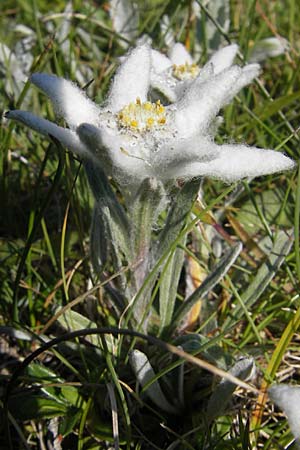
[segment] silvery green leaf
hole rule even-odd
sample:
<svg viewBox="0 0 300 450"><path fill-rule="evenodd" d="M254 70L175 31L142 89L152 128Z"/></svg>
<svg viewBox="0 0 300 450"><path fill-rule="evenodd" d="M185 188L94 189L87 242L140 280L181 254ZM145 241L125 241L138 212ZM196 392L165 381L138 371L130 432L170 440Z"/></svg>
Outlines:
<svg viewBox="0 0 300 450"><path fill-rule="evenodd" d="M97 208L97 204L93 210L92 217L90 235L90 253L93 267L96 274L101 273L107 263L110 246L110 242L111 236L108 229L108 225L103 216L101 209Z"/></svg>
<svg viewBox="0 0 300 450"><path fill-rule="evenodd" d="M250 309L251 307L269 285L270 281L271 281L289 253L294 241L293 231L291 230L287 233L281 230L277 234L272 246L269 250L269 254L267 260L262 264L253 280L241 296L241 299L244 306L238 305L235 307L233 318L228 318L224 324L224 329L230 326L242 317L244 313L244 308Z"/></svg>
<svg viewBox="0 0 300 450"><path fill-rule="evenodd" d="M184 251L180 248L176 248L174 252L170 255L166 262L165 266L162 270L160 281L159 298L159 306L160 328L162 334L166 328L170 325L172 321L176 298L178 289L178 285L184 261Z"/></svg>
<svg viewBox="0 0 300 450"><path fill-rule="evenodd" d="M83 44L90 49L92 55L100 61L102 60L103 56L93 37L90 33L86 31L82 28L77 26L76 29L76 33L80 38ZM91 74L92 76L92 71ZM91 76L90 79L92 78Z"/></svg>
<svg viewBox="0 0 300 450"><path fill-rule="evenodd" d="M157 250L156 251L157 257L161 256L172 244L177 238L185 223L186 218L190 211L194 202L199 189L200 181L196 180L186 182L183 187L178 189L169 206L168 214L165 225L158 238Z"/></svg>
<svg viewBox="0 0 300 450"><path fill-rule="evenodd" d="M58 319L59 324L69 331L74 331L82 329L96 328L97 326L94 322L77 312L70 309L66 310L63 314L59 315L57 321ZM61 308L57 308L55 312L55 314L59 312Z"/></svg>
<svg viewBox="0 0 300 450"><path fill-rule="evenodd" d="M94 268L97 274L99 274L97 270L103 271L103 264L107 264L107 258L114 261L114 266L116 270L120 269L122 266L122 261L124 254L128 262L130 262L130 250L128 246L127 236L122 232L124 231L119 225L108 206L100 203L97 203L94 208L92 227L90 251L91 252L92 260L95 264Z"/></svg>
<svg viewBox="0 0 300 450"><path fill-rule="evenodd" d="M146 355L142 352L136 349L130 353L130 364L136 376L138 383L143 387L156 377L156 375ZM178 414L177 409L168 401L163 392L158 381L155 381L149 385L145 391L145 393L152 401L155 405L167 412L173 414Z"/></svg>
<svg viewBox="0 0 300 450"><path fill-rule="evenodd" d="M271 386L268 390L268 393L271 399L277 406L283 410L287 417L290 428L296 439L296 445L299 450L300 448L300 387L284 384L279 384Z"/></svg>
<svg viewBox="0 0 300 450"><path fill-rule="evenodd" d="M19 96L21 92L28 75L23 69L21 62L13 50L6 46L4 43L0 42L0 72L1 76L4 80L4 85L5 91L7 95L12 95ZM32 58L33 59L32 55L29 54L28 59Z"/></svg>
<svg viewBox="0 0 300 450"><path fill-rule="evenodd" d="M150 251L151 239L152 233L156 223L158 215L164 203L165 197L165 191L161 182L153 178L149 178L144 180L140 186L130 207L130 242L133 261L135 265L134 275L135 277L137 288L139 288L143 282L146 276L149 272L153 263Z"/></svg>
<svg viewBox="0 0 300 450"><path fill-rule="evenodd" d="M176 326L178 326L193 306L202 298L210 292L219 281L223 278L230 268L234 263L239 255L242 249L242 245L243 244L239 243L227 251L227 252L212 271L203 282L182 304L175 313L173 318L172 325L172 330L174 330Z"/></svg>
<svg viewBox="0 0 300 450"><path fill-rule="evenodd" d="M130 235L129 242L131 250L133 267L132 276L131 295L135 295L139 290L152 269L156 261L152 246L153 244L152 237L154 228L157 222L157 218L164 205L166 194L162 183L156 179L152 178L148 178L143 181L131 203L129 212L130 218ZM152 277L151 281L147 285L143 292L135 303L133 310L134 315L139 324L146 328L148 319L147 309L151 296L152 288L156 278ZM143 325L141 322L144 316Z"/></svg>
<svg viewBox="0 0 300 450"><path fill-rule="evenodd" d="M105 288L109 293L114 305L119 311L124 309L126 301L124 295L126 287L126 277L122 270L124 251L129 251L123 235L118 232L120 231L114 222L111 212L108 207L102 204L96 203L93 210L92 220L90 234L90 253L92 265L96 276L103 280L103 272L111 263L115 272L119 271L118 276L114 283L118 288L114 287L112 283L106 283Z"/></svg>
<svg viewBox="0 0 300 450"><path fill-rule="evenodd" d="M128 261L130 261L129 236L129 226L127 217L125 212L112 189L104 172L100 169L89 162L85 162L85 167L89 183L93 192L96 202L93 217L91 232L91 252L95 252L92 258L95 264L95 269L100 268L103 263L105 264L110 250L114 248L117 258L122 259L118 254L120 250L126 256Z"/></svg>
<svg viewBox="0 0 300 450"><path fill-rule="evenodd" d="M10 326L0 326L0 334L4 334L13 338L28 341L32 341L30 340L34 339L34 336L27 332L22 331Z"/></svg>
<svg viewBox="0 0 300 450"><path fill-rule="evenodd" d="M236 385L226 379L222 379L212 394L208 402L206 415L207 417L207 421L210 422L216 418L224 414L229 403L236 388ZM230 370L229 368L229 373L242 380L247 380L251 375L254 369L254 362L253 358L243 358L236 362Z"/></svg>
<svg viewBox="0 0 300 450"><path fill-rule="evenodd" d="M161 34L162 34L164 42L167 48L169 48L174 45L175 41L174 35L172 30L169 16L166 14L164 15L163 15L160 21Z"/></svg>
<svg viewBox="0 0 300 450"><path fill-rule="evenodd" d="M63 314L59 315L57 321L62 327L68 331L75 331L85 329L97 328L97 324L81 314L71 309L67 309ZM90 335L88 338L89 341L98 348L102 349L103 347L100 336L94 335ZM112 344L109 337L105 337L108 348L112 351ZM61 308L56 308L55 314L59 312Z"/></svg>

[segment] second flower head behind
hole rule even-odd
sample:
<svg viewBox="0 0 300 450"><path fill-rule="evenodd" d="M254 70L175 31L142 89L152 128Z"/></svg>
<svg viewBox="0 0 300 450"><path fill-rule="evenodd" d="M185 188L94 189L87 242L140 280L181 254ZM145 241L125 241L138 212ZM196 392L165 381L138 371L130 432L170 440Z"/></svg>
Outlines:
<svg viewBox="0 0 300 450"><path fill-rule="evenodd" d="M172 102L177 101L184 93L186 89L198 76L201 70L209 76L216 75L228 68L232 65L238 51L238 46L234 44L224 47L214 53L209 59L202 70L196 61L195 61L182 43L176 42L168 49L168 57L156 50L152 50L152 60L151 83L154 89L162 93L166 98Z"/></svg>
<svg viewBox="0 0 300 450"><path fill-rule="evenodd" d="M91 160L105 170L122 186L137 186L146 178L155 177L164 183L179 179L187 180L195 177L209 176L231 182L248 177L253 177L293 168L294 162L279 152L261 149L240 144L230 144L218 145L214 143L212 134L216 117L222 107L229 103L238 92L258 75L260 67L256 64L248 65L244 67L234 66L225 67L216 72L210 64L206 65L195 79L188 85L180 99L171 105L163 106L159 101L152 103L148 96L151 84L152 52L148 45L141 45L130 51L118 69L112 82L106 102L101 107L94 103L74 83L52 75L36 73L32 75L31 82L41 89L51 100L57 115L64 118L68 128L61 127L52 122L25 111L16 110L6 113L6 117L20 121L31 128L47 136L52 135L66 147L82 158Z"/></svg>

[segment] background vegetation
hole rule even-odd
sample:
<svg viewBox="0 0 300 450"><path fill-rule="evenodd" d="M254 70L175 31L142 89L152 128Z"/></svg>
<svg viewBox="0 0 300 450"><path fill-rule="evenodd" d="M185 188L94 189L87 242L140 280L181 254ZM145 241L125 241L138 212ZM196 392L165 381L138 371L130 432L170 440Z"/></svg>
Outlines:
<svg viewBox="0 0 300 450"><path fill-rule="evenodd" d="M154 449L284 449L293 440L283 416L264 396L238 388L226 412L218 411L212 424L203 423L205 405L219 378L158 348L155 343L129 336L117 339L96 334L88 338L66 339L36 357L15 380L7 399L5 389L18 364L38 349L42 341L52 340L63 332L89 328L118 326L119 318L104 288L92 271L89 258L89 233L93 200L81 163L71 154L62 152L39 135L21 126L3 121L0 131L1 158L0 201L0 308L1 392L3 396L1 416L1 448L82 449L115 448ZM195 204L192 214L202 216L189 235L185 250L186 266L181 276L177 301L182 302L188 279L196 287L218 261L217 247L227 241L243 241L243 251L236 263L218 285L194 308L178 338L168 337L170 342L226 370L240 356L253 356L257 369L250 382L260 391L273 381L299 382L299 336L300 312L299 293L300 271L299 237L300 184L294 172L260 178L231 187L208 179L203 184L203 202L208 205L205 214L201 213L203 205ZM25 0L2 0L0 14L0 39L16 56L16 65L2 57L0 87L2 110L22 107L54 120L54 114L44 96L27 83L15 85L15 77L22 69L25 78L33 71L44 71L76 80L97 103L102 101L109 85L109 81L124 50L112 28L108 1L73 1L73 14L66 32L65 1ZM262 147L280 149L295 160L299 159L299 70L300 14L296 1L236 1L230 1L230 27L223 37L223 42L237 42L245 60L253 47L261 38L280 35L287 39L289 46L285 54L262 61L263 72L258 82L242 92L224 112L224 122L217 137L219 141L245 142ZM168 14L175 39L184 43L193 53L197 42L196 20L189 1L137 1L140 12L138 36L150 35L155 48L165 50L161 21L162 14ZM180 415L169 414L146 395L147 386L141 389L128 362L128 351L135 347L147 354L167 398L177 395L181 405ZM65 307L65 314L56 323L53 319L59 307ZM201 61L206 61L209 46L204 44ZM203 24L210 23L209 17L202 11ZM187 274L193 261L195 265L193 276ZM108 267L106 277L116 276Z"/></svg>

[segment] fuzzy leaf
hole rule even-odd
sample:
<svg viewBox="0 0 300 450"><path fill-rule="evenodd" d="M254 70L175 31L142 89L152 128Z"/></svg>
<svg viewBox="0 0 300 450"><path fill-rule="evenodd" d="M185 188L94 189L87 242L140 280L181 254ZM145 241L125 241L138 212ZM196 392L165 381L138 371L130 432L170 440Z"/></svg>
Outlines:
<svg viewBox="0 0 300 450"><path fill-rule="evenodd" d="M101 273L107 264L109 252L111 244L111 235L109 231L109 227L101 208L96 204L93 210L92 217L90 233L90 254L93 267L94 270L97 275Z"/></svg>
<svg viewBox="0 0 300 450"><path fill-rule="evenodd" d="M300 402L300 387L295 385L279 384L271 386L268 390L268 393L271 399L276 405L282 409L287 416L290 427L296 439L296 448L300 450L300 410L299 406Z"/></svg>
<svg viewBox="0 0 300 450"><path fill-rule="evenodd" d="M178 289L178 285L184 261L184 251L180 248L176 248L175 250L166 263L166 270L163 269L162 271L159 294L159 306L160 328L163 334L164 329L170 325L172 321L176 298Z"/></svg>
<svg viewBox="0 0 300 450"><path fill-rule="evenodd" d="M288 48L288 42L283 38L273 37L269 37L256 42L250 52L250 56L249 61L252 62L259 62L263 61L268 58L278 56L284 53Z"/></svg>
<svg viewBox="0 0 300 450"><path fill-rule="evenodd" d="M151 266L150 251L151 235L161 208L165 193L162 183L155 179L147 178L141 185L133 201L130 212L131 220L130 240L131 250L133 257L133 261L137 264L134 273L136 281L137 287L141 286L147 273L148 273Z"/></svg>
<svg viewBox="0 0 300 450"><path fill-rule="evenodd" d="M127 45L127 41L132 41L137 37L138 33L139 12L136 5L133 1L129 0L110 0L110 14L112 21L114 30L118 35L125 40L120 39L120 45L126 48L128 44Z"/></svg>
<svg viewBox="0 0 300 450"><path fill-rule="evenodd" d="M69 309L61 315L57 319L60 325L64 328L69 331L73 331L80 330L84 329L97 328L97 326L94 322L75 311ZM99 348L102 348L101 342L100 338L96 335L92 335L88 337L92 344ZM56 313L59 312L60 308L56 309ZM107 338L107 343L109 340Z"/></svg>
<svg viewBox="0 0 300 450"><path fill-rule="evenodd" d="M140 385L143 387L149 382L156 377L156 375L146 355L142 352L136 349L130 353L130 363L133 370ZM162 390L158 381L154 381L147 389L145 393L152 401L156 405L160 408L167 412L172 414L176 414L177 412L176 408L168 402Z"/></svg>
<svg viewBox="0 0 300 450"><path fill-rule="evenodd" d="M129 238L129 226L126 214L115 195L104 172L100 169L95 167L92 163L86 161L85 166L88 179L96 201L91 230L91 252L95 270L99 270L107 261L108 256L113 248L117 259L121 260L121 255L119 255L119 249L127 258L130 262L130 251L128 246Z"/></svg>
<svg viewBox="0 0 300 450"><path fill-rule="evenodd" d="M172 244L175 241L183 227L187 216L190 212L198 192L200 183L197 179L186 183L182 188L178 190L176 195L170 205L168 214L165 225L158 238L157 253L157 258L159 258Z"/></svg>
<svg viewBox="0 0 300 450"><path fill-rule="evenodd" d="M224 378L217 387L211 396L208 402L207 409L207 421L210 422L216 418L224 414L226 408L232 397L233 393L236 389L236 385L229 381ZM254 362L252 358L244 358L239 361L237 361L234 365L228 372L242 380L246 380L250 375L252 371L254 366Z"/></svg>
<svg viewBox="0 0 300 450"><path fill-rule="evenodd" d="M11 326L0 326L0 334L4 334L13 338L22 340L27 341L31 341L33 338L34 337L27 332L23 331Z"/></svg>

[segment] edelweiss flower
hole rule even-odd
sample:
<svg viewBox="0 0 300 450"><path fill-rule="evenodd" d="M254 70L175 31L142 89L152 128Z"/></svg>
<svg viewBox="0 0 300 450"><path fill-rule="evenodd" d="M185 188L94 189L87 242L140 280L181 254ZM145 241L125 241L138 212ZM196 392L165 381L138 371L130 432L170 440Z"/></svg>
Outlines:
<svg viewBox="0 0 300 450"><path fill-rule="evenodd" d="M103 168L122 185L139 185L145 178L152 177L168 182L179 178L185 180L201 176L209 176L216 177L228 182L289 169L294 166L294 162L279 152L232 144L216 145L210 135L212 122L221 108L232 100L234 96L258 74L258 65L251 65L244 68L232 66L215 75L207 76L211 69L208 65L187 89L185 93L179 101L169 106L165 107L158 102L152 104L147 97L150 84L151 58L150 46L142 45L131 51L119 68L112 83L106 103L100 107L87 98L85 94L71 82L53 75L41 74L32 74L31 81L50 97L58 115L64 118L69 128L61 127L47 120L38 117L29 112L15 110L6 113L6 117L17 120L46 136L52 135L68 148L81 157L89 159Z"/></svg>
<svg viewBox="0 0 300 450"><path fill-rule="evenodd" d="M204 77L208 78L218 74L232 65L234 59L238 50L238 46L234 44L225 47L215 52L206 64L202 69L195 63L183 44L177 43L170 48L168 54L169 58L156 50L152 50L152 64L153 68L151 72L151 86L159 91L172 102L178 100L189 84L195 80L202 71L201 80L204 81Z"/></svg>

